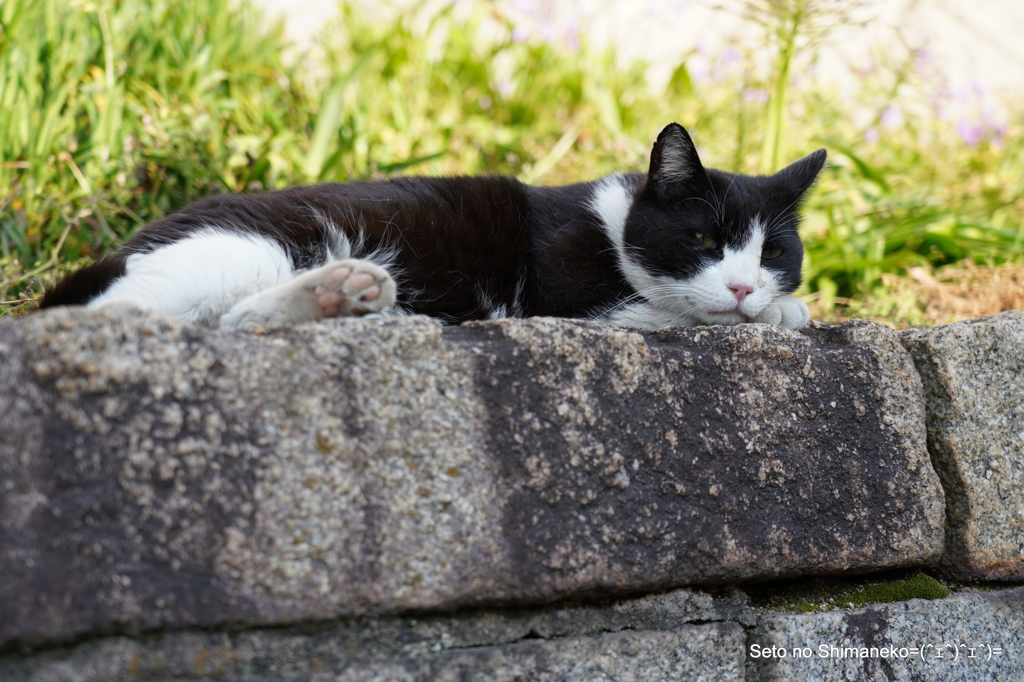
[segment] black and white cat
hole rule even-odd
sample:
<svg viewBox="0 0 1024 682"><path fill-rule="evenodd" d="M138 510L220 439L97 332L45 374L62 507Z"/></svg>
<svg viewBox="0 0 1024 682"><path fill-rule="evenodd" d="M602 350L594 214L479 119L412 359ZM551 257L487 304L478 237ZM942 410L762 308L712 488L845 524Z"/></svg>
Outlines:
<svg viewBox="0 0 1024 682"><path fill-rule="evenodd" d="M799 205L825 162L825 150L817 151L770 177L751 177L703 168L689 134L676 123L663 129L654 146L648 174L617 174L597 181L560 187L531 187L507 177L413 178L301 187L263 194L211 196L140 230L120 251L64 278L45 294L41 307L72 304L95 306L130 304L196 324L223 328L291 324L340 315L429 315L447 322L540 315L595 319L647 330L665 326L764 322L799 329L810 319L805 304L791 295L799 287L803 248L797 233Z"/></svg>

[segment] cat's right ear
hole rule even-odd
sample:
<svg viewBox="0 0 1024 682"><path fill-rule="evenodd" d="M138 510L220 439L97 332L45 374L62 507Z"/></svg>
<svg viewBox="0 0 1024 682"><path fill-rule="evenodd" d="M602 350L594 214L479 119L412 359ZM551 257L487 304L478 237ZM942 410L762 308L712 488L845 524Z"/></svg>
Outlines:
<svg viewBox="0 0 1024 682"><path fill-rule="evenodd" d="M803 194L813 186L819 173L824 166L826 158L826 149L819 149L776 173L773 177L784 183L789 192Z"/></svg>
<svg viewBox="0 0 1024 682"><path fill-rule="evenodd" d="M653 147L647 183L648 188L658 199L664 199L678 193L688 184L705 176L705 171L699 159L695 146L686 130L678 123L671 123L663 129Z"/></svg>

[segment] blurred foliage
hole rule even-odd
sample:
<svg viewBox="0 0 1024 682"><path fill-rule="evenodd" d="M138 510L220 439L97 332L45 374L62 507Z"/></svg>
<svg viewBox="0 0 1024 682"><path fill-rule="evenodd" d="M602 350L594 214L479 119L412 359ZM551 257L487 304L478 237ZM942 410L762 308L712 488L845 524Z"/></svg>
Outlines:
<svg viewBox="0 0 1024 682"><path fill-rule="evenodd" d="M756 60L757 51L735 45L717 55L690 55L657 93L647 84L645 64L620 65L613 54L582 44L576 49L515 33L515 21L496 5L462 3L390 13L347 0L309 53L289 52L280 26L269 25L249 4L227 0L1 0L0 15L0 295L0 315L27 310L48 280L115 247L144 224L209 193L271 189L303 183L418 174L508 173L544 185L592 179L617 170L644 170L651 142L665 124L676 120L690 129L706 165L733 171L758 172L767 146L781 150L783 164L824 145L831 161L807 207L804 294L823 317L871 301L887 320L923 320L916 302L881 305L894 290L881 277L966 260L990 264L1019 260L1024 246L1024 165L1019 119L1006 131L984 130L970 138L937 114L920 55L882 55L851 98L805 76L811 51L779 51L793 80L780 90L779 65ZM693 66L697 58L711 61L710 72L698 78Z"/></svg>

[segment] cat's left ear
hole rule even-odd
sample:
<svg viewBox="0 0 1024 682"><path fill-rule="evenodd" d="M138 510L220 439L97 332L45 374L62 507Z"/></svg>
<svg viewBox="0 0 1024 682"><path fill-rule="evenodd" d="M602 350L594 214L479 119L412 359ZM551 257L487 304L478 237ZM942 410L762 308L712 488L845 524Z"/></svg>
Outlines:
<svg viewBox="0 0 1024 682"><path fill-rule="evenodd" d="M652 150L650 168L647 181L648 188L659 198L667 198L678 192L682 187L696 180L706 177L705 171L698 157L695 146L686 130L680 124L672 123L665 127L659 135Z"/></svg>
<svg viewBox="0 0 1024 682"><path fill-rule="evenodd" d="M802 195L813 186L819 173L823 167L826 159L826 149L819 149L776 173L773 177L783 184L787 193L793 193Z"/></svg>

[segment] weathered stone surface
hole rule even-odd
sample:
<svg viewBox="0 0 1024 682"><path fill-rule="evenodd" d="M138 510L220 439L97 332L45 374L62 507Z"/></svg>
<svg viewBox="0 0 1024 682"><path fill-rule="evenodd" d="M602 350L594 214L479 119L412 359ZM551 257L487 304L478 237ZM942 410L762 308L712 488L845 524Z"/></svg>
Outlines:
<svg viewBox="0 0 1024 682"><path fill-rule="evenodd" d="M745 629L735 621L687 625L684 621L659 631L640 629L616 634L571 635L541 639L537 633L526 633L507 641L508 624L532 618L496 612L467 615L429 617L424 620L388 618L323 626L230 633L185 632L141 639L115 637L17 659L0 657L0 678L7 682L126 682L138 679L154 680L193 679L244 682L279 680L502 680L628 680L743 680ZM473 622L487 626L496 639L474 635L470 645L459 637L465 626ZM669 611L656 620L673 620ZM594 607L590 624L598 624ZM608 610L611 625L618 617Z"/></svg>
<svg viewBox="0 0 1024 682"><path fill-rule="evenodd" d="M959 578L1024 581L1024 380L1024 312L1012 311L991 317L928 329L902 331L901 339L914 358L925 388L929 450L946 492L947 509L946 550L941 564Z"/></svg>
<svg viewBox="0 0 1024 682"><path fill-rule="evenodd" d="M756 621L755 611L745 593L734 587L722 588L722 594L712 595L699 590L683 589L631 599L616 600L609 605L596 600L586 604L564 605L522 612L508 610L461 613L458 618L436 616L419 618L414 625L415 636L425 641L440 642L447 648L479 646L512 642L531 637L550 638L626 630L670 630L691 622L734 621L746 626L753 626Z"/></svg>
<svg viewBox="0 0 1024 682"><path fill-rule="evenodd" d="M785 649L786 656L752 658L750 646L747 652L755 680L767 682L795 682L815 680L855 680L859 682L910 680L917 682L976 682L980 680L999 680L1007 682L1024 678L1024 588L994 592L960 593L941 600L930 601L917 599L847 611L838 610L813 614L779 613L764 616L758 624L759 635L752 638L751 647ZM810 648L809 656L801 658L794 648Z"/></svg>
<svg viewBox="0 0 1024 682"><path fill-rule="evenodd" d="M644 335L600 324L547 319L490 322L445 329L425 318L345 320L262 333L199 331L171 320L62 309L0 324L0 494L0 646L30 646L93 634L201 626L275 624L332 617L516 603L542 603L565 597L647 591L689 584L902 566L933 560L942 549L942 492L926 458L919 378L893 332L868 322L796 333L760 325L670 330Z"/></svg>
<svg viewBox="0 0 1024 682"><path fill-rule="evenodd" d="M757 618L744 592L731 588L716 594L688 589L609 603L567 604L531 609L509 609L411 617L389 617L239 632L182 632L138 639L114 637L35 654L29 657L0 656L0 681L9 682L127 682L138 679L150 680L192 678L235 682L278 679L310 679L313 675L366 674L400 667L415 675L423 670L437 672L449 663L482 659L474 653L486 648L484 660L503 657L522 663L523 653L537 651L506 646L528 641L572 642L581 636L623 631L677 631L677 638L661 639L642 638L641 647L666 646L659 660L672 660L681 636L685 650L692 654L695 673L684 679L698 679L701 674L715 680L723 662L742 661L743 639L735 636L739 624L753 627ZM725 630L703 627L681 631L687 624L732 621ZM715 649L708 657L694 651L696 644L711 636ZM470 648L469 656L458 653Z"/></svg>
<svg viewBox="0 0 1024 682"><path fill-rule="evenodd" d="M734 587L712 592L688 589L607 603L567 604L530 609L508 609L410 617L388 617L236 632L179 632L138 639L112 637L25 656L0 656L0 680L7 682L119 682L187 678L240 681L309 679L313 676L387 670L399 663L410 671L436 670L448 661L473 660L473 656L456 656L457 650L504 652L503 657L518 652L507 647L527 640L575 641L562 639L624 631L676 631L688 624L733 621L726 630L695 629L685 636L685 649L694 653L694 679L719 671L721 661L742 660L743 641L734 639L735 625L753 626L758 619L745 594ZM693 652L695 642L707 637L716 638L714 655L704 656ZM671 650L662 652L662 660L671 660L677 639L656 640ZM649 649L654 641L646 637L642 644ZM439 658L438 652L453 652Z"/></svg>
<svg viewBox="0 0 1024 682"><path fill-rule="evenodd" d="M744 678L743 646L745 637L743 629L736 623L717 623L713 624L685 626L677 631L621 633L548 642L530 641L514 645L448 652L424 659L380 663L348 670L334 679L347 682L475 682L517 682L521 680L580 682L600 681L635 682L682 680L721 680L725 682L742 682Z"/></svg>
<svg viewBox="0 0 1024 682"><path fill-rule="evenodd" d="M237 632L179 632L139 638L113 637L32 654L0 656L0 680L7 682L119 682L193 679L208 682L268 682L280 680L612 680L725 680L815 682L820 680L1011 681L1024 678L1024 663L1018 654L1024 642L1024 587L996 592L971 592L936 601L914 600L812 614L773 611L761 616L749 636L742 627L755 625L743 594L731 589L719 597L691 589L609 604L408 617L389 617ZM753 650L786 650L786 656L750 655ZM804 659L795 653L796 648L811 650ZM624 628L630 630L611 637L604 633Z"/></svg>

